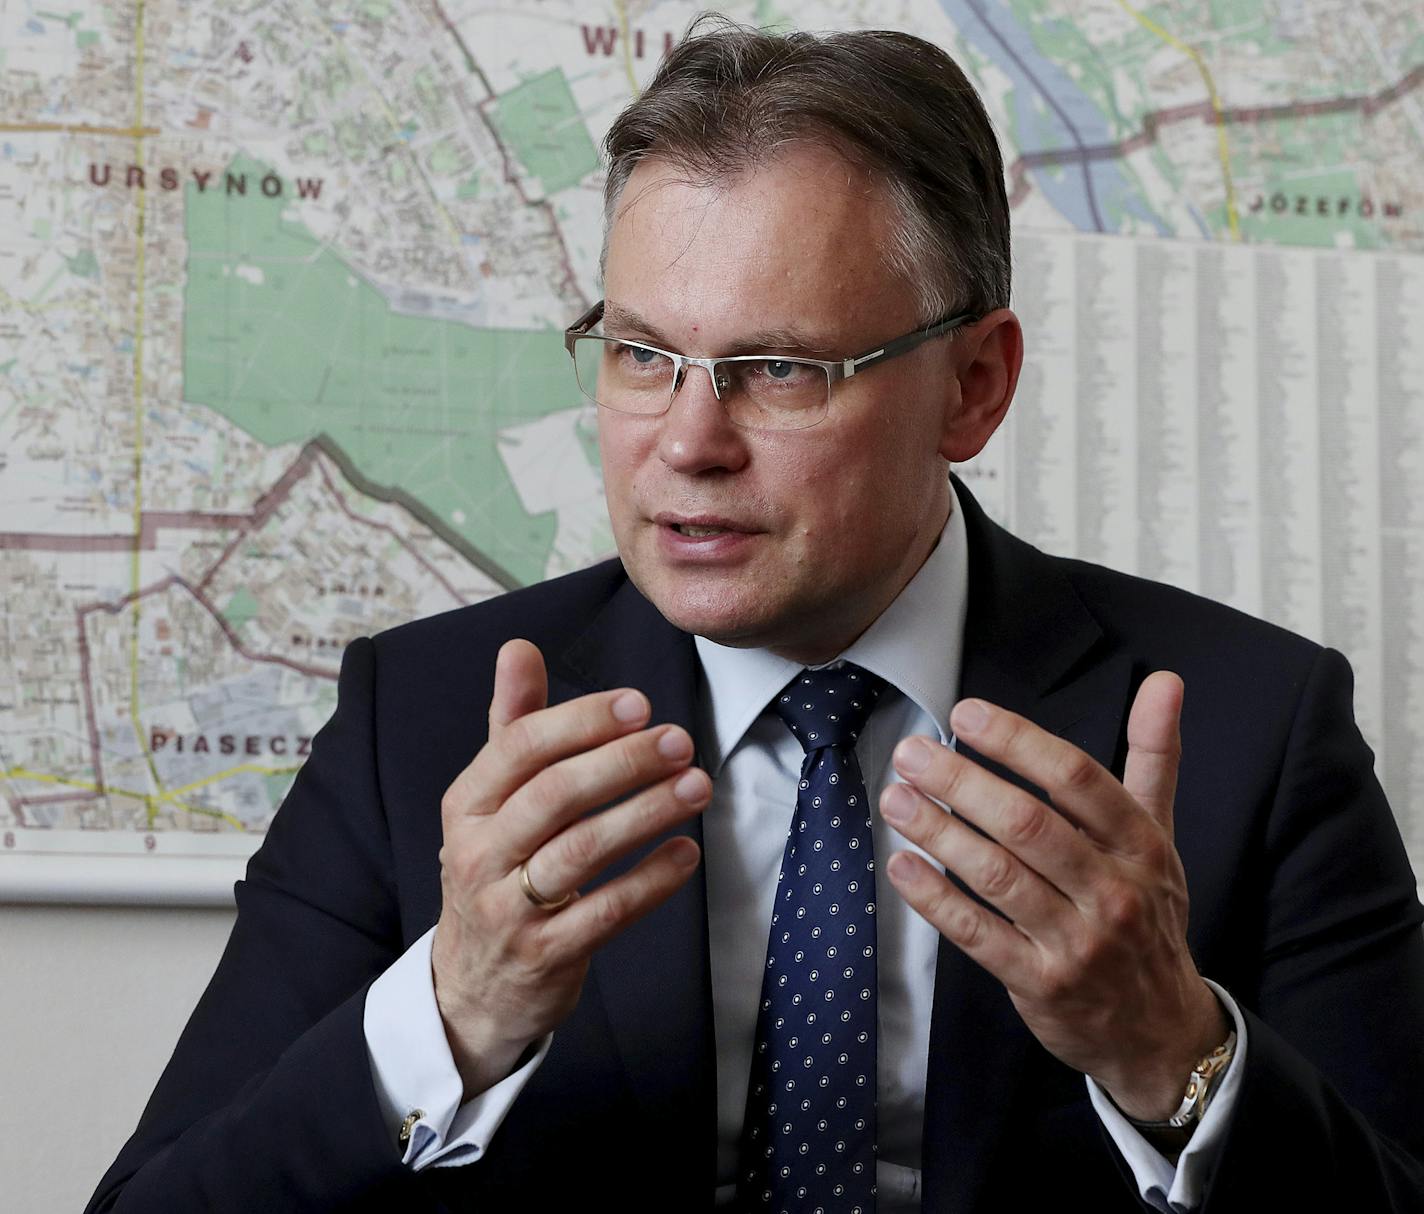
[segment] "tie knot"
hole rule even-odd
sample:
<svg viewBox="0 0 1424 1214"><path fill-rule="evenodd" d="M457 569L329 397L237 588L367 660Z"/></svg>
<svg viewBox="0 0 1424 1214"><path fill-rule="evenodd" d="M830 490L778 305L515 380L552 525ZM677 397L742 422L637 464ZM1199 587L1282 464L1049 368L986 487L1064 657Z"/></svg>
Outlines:
<svg viewBox="0 0 1424 1214"><path fill-rule="evenodd" d="M774 698L772 706L807 752L829 746L853 746L885 686L883 679L851 663L843 663L836 667L802 671Z"/></svg>

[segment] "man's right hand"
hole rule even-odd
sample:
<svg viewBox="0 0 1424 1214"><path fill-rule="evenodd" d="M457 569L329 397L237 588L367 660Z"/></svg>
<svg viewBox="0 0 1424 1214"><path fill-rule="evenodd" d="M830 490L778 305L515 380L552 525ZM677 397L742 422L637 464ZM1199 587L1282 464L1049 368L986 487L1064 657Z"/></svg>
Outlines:
<svg viewBox="0 0 1424 1214"><path fill-rule="evenodd" d="M665 841L626 873L556 911L538 908L519 885L521 863L537 893L554 901L592 880L608 864L701 811L710 800L710 779L691 764L693 743L686 731L674 725L645 728L651 710L646 696L631 688L595 693L549 708L543 656L531 642L515 639L502 646L497 659L487 742L442 798L444 841L440 854L443 904L433 943L432 962L436 998L467 1101L511 1073L528 1045L553 1030L574 1009L594 950L669 897L693 873L701 853L696 843L682 835ZM627 799L597 815L588 812L621 796Z"/></svg>

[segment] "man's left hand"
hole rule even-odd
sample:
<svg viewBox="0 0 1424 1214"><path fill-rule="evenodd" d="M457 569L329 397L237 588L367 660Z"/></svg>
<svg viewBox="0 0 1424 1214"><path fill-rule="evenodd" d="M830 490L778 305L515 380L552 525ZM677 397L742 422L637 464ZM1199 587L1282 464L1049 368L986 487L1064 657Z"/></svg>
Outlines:
<svg viewBox="0 0 1424 1214"><path fill-rule="evenodd" d="M912 907L952 942L1003 982L1030 1031L1058 1059L1098 1081L1127 1115L1143 1120L1163 1120L1175 1111L1194 1063L1225 1039L1231 1023L1194 964L1186 940L1188 900L1184 871L1174 846L1172 815L1180 755L1181 679L1161 671L1143 681L1127 725L1129 748L1122 783L1080 749L1012 713L973 699L958 703L950 722L960 741L1032 782L1052 800L1051 806L954 751L924 738L905 739L893 759L906 784L891 783L879 799L883 816L1007 918L992 914L913 852L897 852L885 866L891 881Z"/></svg>

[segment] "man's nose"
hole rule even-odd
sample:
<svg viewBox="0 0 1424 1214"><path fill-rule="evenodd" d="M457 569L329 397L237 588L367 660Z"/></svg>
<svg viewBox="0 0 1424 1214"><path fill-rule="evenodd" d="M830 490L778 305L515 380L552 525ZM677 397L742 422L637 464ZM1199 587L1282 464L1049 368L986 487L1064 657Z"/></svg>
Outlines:
<svg viewBox="0 0 1424 1214"><path fill-rule="evenodd" d="M745 432L731 421L727 413L725 399L719 400L714 390L709 369L697 366L687 366L674 390L673 399L663 419L658 448L658 455L668 467L679 472L694 474L714 469L737 470L745 463L747 452Z"/></svg>

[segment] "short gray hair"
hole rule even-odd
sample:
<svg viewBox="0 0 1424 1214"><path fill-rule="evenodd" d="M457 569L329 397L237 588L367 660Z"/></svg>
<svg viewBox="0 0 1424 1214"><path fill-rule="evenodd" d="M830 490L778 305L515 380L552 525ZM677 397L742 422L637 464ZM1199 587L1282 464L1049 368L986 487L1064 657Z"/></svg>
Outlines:
<svg viewBox="0 0 1424 1214"><path fill-rule="evenodd" d="M717 14L703 14L666 56L649 86L618 116L606 136L605 245L620 196L638 162L650 157L665 158L703 180L714 181L762 164L789 142L812 142L829 146L879 177L899 215L892 247L886 251L889 268L913 288L924 325L961 311L981 315L1009 304L1011 283L1009 215L1001 154L988 117L973 86L946 52L922 39L900 32L777 33L743 26Z"/></svg>

